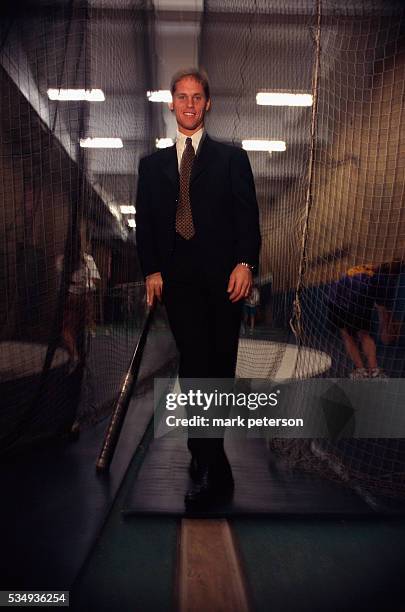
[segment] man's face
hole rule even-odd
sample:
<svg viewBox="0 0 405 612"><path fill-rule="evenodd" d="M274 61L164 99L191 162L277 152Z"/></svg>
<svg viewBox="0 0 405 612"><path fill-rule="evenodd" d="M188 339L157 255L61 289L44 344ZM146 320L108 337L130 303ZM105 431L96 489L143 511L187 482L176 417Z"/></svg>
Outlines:
<svg viewBox="0 0 405 612"><path fill-rule="evenodd" d="M173 101L169 106L171 110L175 112L176 119L179 131L188 136L190 136L204 126L204 114L209 110L211 102L206 97L202 85L192 77L185 77L177 82L175 91L173 95Z"/></svg>

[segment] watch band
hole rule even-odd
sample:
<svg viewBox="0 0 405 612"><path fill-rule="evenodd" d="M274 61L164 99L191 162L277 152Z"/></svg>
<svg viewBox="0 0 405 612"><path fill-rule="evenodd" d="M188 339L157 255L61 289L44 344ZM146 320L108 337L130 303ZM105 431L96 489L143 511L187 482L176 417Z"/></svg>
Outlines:
<svg viewBox="0 0 405 612"><path fill-rule="evenodd" d="M246 267L250 269L251 272L253 272L254 268L255 267L250 264L246 262L238 262L238 265L241 265Z"/></svg>

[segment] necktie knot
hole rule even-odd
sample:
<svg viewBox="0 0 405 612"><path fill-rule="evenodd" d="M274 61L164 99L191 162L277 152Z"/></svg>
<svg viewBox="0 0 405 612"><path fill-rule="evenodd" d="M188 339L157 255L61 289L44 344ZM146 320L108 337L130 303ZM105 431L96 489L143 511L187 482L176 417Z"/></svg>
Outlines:
<svg viewBox="0 0 405 612"><path fill-rule="evenodd" d="M185 156L185 155L193 159L195 155L194 148L192 143L192 139L191 137L187 137L184 151L183 156Z"/></svg>

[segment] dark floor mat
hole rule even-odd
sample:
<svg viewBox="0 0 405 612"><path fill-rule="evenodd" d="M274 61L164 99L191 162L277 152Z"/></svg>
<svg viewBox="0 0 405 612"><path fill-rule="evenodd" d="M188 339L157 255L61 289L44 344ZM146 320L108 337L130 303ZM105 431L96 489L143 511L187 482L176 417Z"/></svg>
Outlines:
<svg viewBox="0 0 405 612"><path fill-rule="evenodd" d="M0 464L0 482L4 493L0 509L0 534L2 549L2 559L0 563L0 585L5 589L25 590L54 589L56 584L60 590L68 590L72 585L99 532L114 501L136 447L141 441L153 413L153 388L148 388L146 381L151 379L158 368L168 367L167 375L172 374L171 365L166 363L174 354L174 346L168 333L151 334L145 353L135 397L131 403L109 472L102 474L96 472L95 463L101 448L108 420L101 422L91 427L84 428L76 442L66 437L48 441L28 450L25 454L10 456ZM94 365L99 358L102 368L105 362L102 355L93 354ZM18 525L17 529L9 529L12 524ZM118 340L115 348L122 348ZM130 342L135 343L135 336Z"/></svg>
<svg viewBox="0 0 405 612"><path fill-rule="evenodd" d="M375 515L376 507L372 508L359 495L348 487L297 471L292 472L282 468L269 467L269 455L263 439L233 439L226 443L227 454L232 465L235 482L235 494L231 503L213 505L193 515L205 516L278 515L282 516L301 515L351 516ZM123 510L124 515L139 514L158 514L185 515L184 494L189 484L188 468L189 458L185 440L177 439L167 436L153 441L149 449L143 465L125 502Z"/></svg>

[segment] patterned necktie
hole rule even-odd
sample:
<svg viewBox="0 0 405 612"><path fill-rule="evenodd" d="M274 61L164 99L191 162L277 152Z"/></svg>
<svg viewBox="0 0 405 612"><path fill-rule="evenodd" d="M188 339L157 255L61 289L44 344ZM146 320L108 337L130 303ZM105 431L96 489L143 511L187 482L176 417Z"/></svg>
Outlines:
<svg viewBox="0 0 405 612"><path fill-rule="evenodd" d="M195 157L195 153L192 144L192 140L189 136L186 140L186 146L181 159L180 170L180 188L179 199L176 214L176 232L182 237L187 240L193 237L195 233L192 216L190 197L190 180L192 168Z"/></svg>

